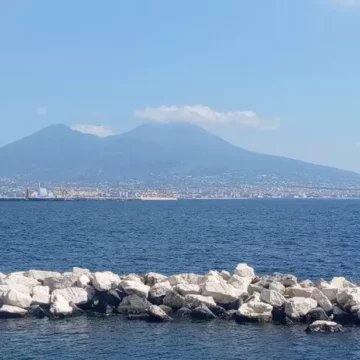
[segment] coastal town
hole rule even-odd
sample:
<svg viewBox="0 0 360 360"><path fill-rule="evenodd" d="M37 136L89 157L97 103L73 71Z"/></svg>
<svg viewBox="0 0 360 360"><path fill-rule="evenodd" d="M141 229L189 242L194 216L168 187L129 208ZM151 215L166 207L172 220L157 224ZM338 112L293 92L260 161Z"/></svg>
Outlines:
<svg viewBox="0 0 360 360"><path fill-rule="evenodd" d="M314 185L301 183L288 183L261 181L250 183L232 183L223 178L186 179L187 181L170 182L166 183L161 181L143 182L135 180L115 183L111 182L89 183L83 182L55 183L49 182L41 183L0 178L0 199L7 200L14 199L43 200L158 200L199 199L255 199L272 198L276 199L287 198L297 199L318 198L350 199L360 197L360 188L349 184L341 188L335 186L331 184Z"/></svg>

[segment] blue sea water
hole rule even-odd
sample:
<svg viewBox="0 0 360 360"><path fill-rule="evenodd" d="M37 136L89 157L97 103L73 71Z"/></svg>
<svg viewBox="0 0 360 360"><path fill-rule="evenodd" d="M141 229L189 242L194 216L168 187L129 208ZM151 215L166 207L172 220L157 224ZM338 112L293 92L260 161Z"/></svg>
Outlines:
<svg viewBox="0 0 360 360"><path fill-rule="evenodd" d="M232 271L238 262L247 262L260 274L278 272L292 273L302 279L330 278L341 275L356 281L360 279L360 200L238 200L210 201L149 202L0 202L0 272L34 269L69 271L74 266L88 267L92 270L111 270L120 274L153 271L169 274L184 272L203 273L211 269ZM270 324L264 325L244 325L218 320L208 323L192 323L188 320L166 324L151 324L127 321L120 317L97 318L81 317L62 321L38 320L33 319L0 321L0 359L196 359L314 359L337 358L360 359L360 329L352 328L346 334L327 335L305 335L303 325L288 327Z"/></svg>

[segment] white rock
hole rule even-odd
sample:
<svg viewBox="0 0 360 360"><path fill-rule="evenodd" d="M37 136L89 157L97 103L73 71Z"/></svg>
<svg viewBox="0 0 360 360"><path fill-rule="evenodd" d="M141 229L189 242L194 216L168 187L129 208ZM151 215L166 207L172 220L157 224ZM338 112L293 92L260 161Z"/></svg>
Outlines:
<svg viewBox="0 0 360 360"><path fill-rule="evenodd" d="M321 289L330 287L330 285L327 281L322 278L321 278L318 284L317 285L318 288Z"/></svg>
<svg viewBox="0 0 360 360"><path fill-rule="evenodd" d="M170 276L167 279L171 285L171 286L175 286L179 284L185 284L183 283L190 284L201 284L203 281L203 276L198 275L191 273L183 273L185 274L181 274Z"/></svg>
<svg viewBox="0 0 360 360"><path fill-rule="evenodd" d="M3 305L0 309L0 318L23 317L28 313L28 311L22 308L14 306L8 305Z"/></svg>
<svg viewBox="0 0 360 360"><path fill-rule="evenodd" d="M120 283L121 288L129 295L135 294L141 297L147 298L149 293L150 287L140 282L135 281L125 280Z"/></svg>
<svg viewBox="0 0 360 360"><path fill-rule="evenodd" d="M248 294L251 295L254 293L261 293L264 289L264 287L260 285L254 284L250 284L247 289Z"/></svg>
<svg viewBox="0 0 360 360"><path fill-rule="evenodd" d="M314 283L310 280L305 280L303 281L299 284L302 288L314 288Z"/></svg>
<svg viewBox="0 0 360 360"><path fill-rule="evenodd" d="M35 286L32 290L32 304L35 305L40 305L49 304L50 302L50 288L47 286Z"/></svg>
<svg viewBox="0 0 360 360"><path fill-rule="evenodd" d="M70 275L62 275L54 277L45 278L43 282L44 287L45 286L49 286L51 292L57 289L61 289L70 287L75 285L76 281L77 281L78 277L73 275L71 272Z"/></svg>
<svg viewBox="0 0 360 360"><path fill-rule="evenodd" d="M199 294L201 293L201 289L199 285L193 284L180 284L175 287L175 290L181 294L181 295L185 296L189 294Z"/></svg>
<svg viewBox="0 0 360 360"><path fill-rule="evenodd" d="M226 282L223 278L221 274L217 271L215 271L211 270L203 276L198 284L201 285L207 282L219 282L224 283Z"/></svg>
<svg viewBox="0 0 360 360"><path fill-rule="evenodd" d="M11 289L30 295L32 291L32 289L24 285L14 283L16 284L6 285L0 285L0 297L2 292L3 294Z"/></svg>
<svg viewBox="0 0 360 360"><path fill-rule="evenodd" d="M7 285L11 286L9 287L14 287L18 285L26 286L27 287L31 290L34 286L41 285L40 282L34 279L30 278L18 273L11 273L13 274L9 274L6 278L2 280L2 284Z"/></svg>
<svg viewBox="0 0 360 360"><path fill-rule="evenodd" d="M69 303L62 295L59 294L55 296L54 295L53 302L50 306L50 311L53 315L58 316L64 316L71 315L73 311L73 308L71 307Z"/></svg>
<svg viewBox="0 0 360 360"><path fill-rule="evenodd" d="M80 275L76 282L76 286L83 288L84 288L90 284L91 280L89 276L85 274L81 274L83 275Z"/></svg>
<svg viewBox="0 0 360 360"><path fill-rule="evenodd" d="M185 296L185 301L183 306L190 308L195 308L202 305L202 304L208 306L208 307L215 306L216 306L216 304L214 300L211 296L205 296L193 294L190 294Z"/></svg>
<svg viewBox="0 0 360 360"><path fill-rule="evenodd" d="M269 283L269 290L273 290L278 292L279 293L283 295L285 292L285 286L281 283L276 281Z"/></svg>
<svg viewBox="0 0 360 360"><path fill-rule="evenodd" d="M294 287L290 287L286 288L285 293L286 296L293 297L300 297L307 298L311 297L314 288L303 288L300 286L292 286Z"/></svg>
<svg viewBox="0 0 360 360"><path fill-rule="evenodd" d="M161 274L152 272L148 272L150 273L145 274L145 284L151 287L155 285L157 283L162 282L167 280L167 277Z"/></svg>
<svg viewBox="0 0 360 360"><path fill-rule="evenodd" d="M242 277L248 277L253 278L255 275L254 269L250 267L246 264L244 263L240 263L242 264L238 264L234 272L235 275Z"/></svg>
<svg viewBox="0 0 360 360"><path fill-rule="evenodd" d="M339 289L338 288L328 287L326 288L321 288L321 290L320 291L328 298L330 302L334 302L336 300L338 293Z"/></svg>
<svg viewBox="0 0 360 360"><path fill-rule="evenodd" d="M231 275L228 271L222 270L220 273L221 277L226 281L228 281L230 279Z"/></svg>
<svg viewBox="0 0 360 360"><path fill-rule="evenodd" d="M242 304L237 313L237 316L246 317L244 318L250 319L254 319L268 321L272 319L272 314L273 306L270 305L262 302L254 301L250 301L250 302Z"/></svg>
<svg viewBox="0 0 360 360"><path fill-rule="evenodd" d="M273 290L264 289L261 293L260 295L260 299L264 302L273 306L274 307L281 307L286 301L285 297L279 293Z"/></svg>
<svg viewBox="0 0 360 360"><path fill-rule="evenodd" d="M38 281L43 282L45 278L56 277L60 276L62 275L58 272L47 271L37 270L30 270L23 274L27 277L34 279Z"/></svg>
<svg viewBox="0 0 360 360"><path fill-rule="evenodd" d="M360 288L346 288L344 289L340 289L337 296L337 302L344 308L349 308L358 304L360 304Z"/></svg>
<svg viewBox="0 0 360 360"><path fill-rule="evenodd" d="M145 282L144 278L136 274L130 274L122 278L122 281L134 281L138 282L143 283Z"/></svg>
<svg viewBox="0 0 360 360"><path fill-rule="evenodd" d="M26 308L30 307L32 300L31 296L29 294L23 293L13 289L10 289L10 290L3 294L1 298L3 304L22 308Z"/></svg>
<svg viewBox="0 0 360 360"><path fill-rule="evenodd" d="M201 294L205 296L210 296L218 303L223 304L227 304L232 302L236 300L243 294L242 290L237 289L231 285L226 283L207 282L201 286Z"/></svg>
<svg viewBox="0 0 360 360"><path fill-rule="evenodd" d="M167 281L163 281L165 282L157 283L152 286L149 292L149 298L151 298L151 299L160 297L165 296L168 291L172 289L172 288L169 282Z"/></svg>
<svg viewBox="0 0 360 360"><path fill-rule="evenodd" d="M90 300L88 292L84 289L79 287L68 287L70 288L58 289L54 290L51 296L51 298L52 302L56 301L54 299L59 295L63 297L69 304L72 303L76 305L85 304Z"/></svg>
<svg viewBox="0 0 360 360"><path fill-rule="evenodd" d="M312 293L311 298L316 300L321 308L326 312L330 312L333 308L332 304L328 298L322 293L322 291L316 288L314 288Z"/></svg>
<svg viewBox="0 0 360 360"><path fill-rule="evenodd" d="M241 293L245 293L248 292L248 288L252 281L252 277L241 277L237 275L234 275L230 277L228 281L228 284L232 285L233 287L239 290L240 290Z"/></svg>
<svg viewBox="0 0 360 360"><path fill-rule="evenodd" d="M306 315L309 311L317 307L318 305L317 301L311 298L295 297L294 298L288 299L285 304L285 314L290 317L296 319Z"/></svg>
<svg viewBox="0 0 360 360"><path fill-rule="evenodd" d="M72 274L80 277L81 275L85 275L89 277L91 279L92 279L92 275L89 269L76 267L73 267Z"/></svg>
<svg viewBox="0 0 360 360"><path fill-rule="evenodd" d="M350 282L343 277L334 277L330 283L331 288L332 287L339 288L356 288L356 285Z"/></svg>
<svg viewBox="0 0 360 360"><path fill-rule="evenodd" d="M179 309L185 305L185 298L174 290L168 290L163 300L163 304L172 308Z"/></svg>
<svg viewBox="0 0 360 360"><path fill-rule="evenodd" d="M0 282L1 280L6 278L6 275L5 274L0 272Z"/></svg>
<svg viewBox="0 0 360 360"><path fill-rule="evenodd" d="M101 291L105 291L112 290L116 289L119 285L121 281L120 277L117 275L111 272L105 271L107 272L97 272L93 273L93 277L92 284L96 290Z"/></svg>

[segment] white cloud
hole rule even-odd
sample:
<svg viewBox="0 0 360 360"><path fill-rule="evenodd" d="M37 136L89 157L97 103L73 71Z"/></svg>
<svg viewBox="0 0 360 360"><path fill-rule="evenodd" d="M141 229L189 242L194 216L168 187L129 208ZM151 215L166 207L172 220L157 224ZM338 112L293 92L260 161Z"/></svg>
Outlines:
<svg viewBox="0 0 360 360"><path fill-rule="evenodd" d="M187 106L166 106L164 105L156 108L148 107L134 111L134 116L147 121L156 122L187 122L197 124L201 126L212 125L239 125L244 127L248 127L260 130L274 130L278 129L280 121L279 117L262 117L252 111L237 111L219 112L206 106L201 105Z"/></svg>
<svg viewBox="0 0 360 360"><path fill-rule="evenodd" d="M106 137L115 134L112 128L101 125L100 126L96 125L78 124L74 124L71 128L82 133L90 134L95 135L99 137Z"/></svg>
<svg viewBox="0 0 360 360"><path fill-rule="evenodd" d="M45 116L47 113L47 108L43 106L38 106L36 109L36 113L41 116Z"/></svg>

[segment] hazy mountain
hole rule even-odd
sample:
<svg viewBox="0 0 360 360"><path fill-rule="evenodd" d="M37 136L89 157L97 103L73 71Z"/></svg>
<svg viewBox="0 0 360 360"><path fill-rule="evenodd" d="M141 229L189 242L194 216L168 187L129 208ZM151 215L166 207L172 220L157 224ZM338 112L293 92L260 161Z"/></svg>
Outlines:
<svg viewBox="0 0 360 360"><path fill-rule="evenodd" d="M32 135L0 148L0 176L23 178L41 180L116 180L133 177L139 177L179 175L220 175L224 173L238 174L244 178L263 174L277 176L288 180L297 179L315 181L335 181L339 183L345 181L360 182L360 174L307 163L286 158L260 154L239 148L197 126L183 123L172 124L144 124L124 134L102 138L74 131L64 125L56 125L50 126Z"/></svg>

